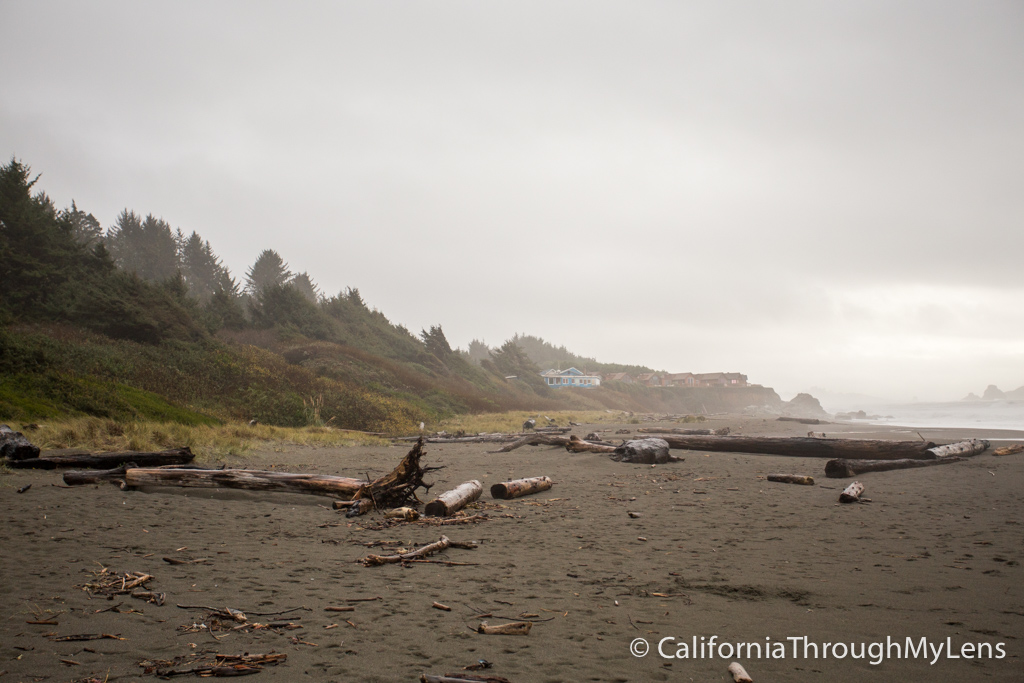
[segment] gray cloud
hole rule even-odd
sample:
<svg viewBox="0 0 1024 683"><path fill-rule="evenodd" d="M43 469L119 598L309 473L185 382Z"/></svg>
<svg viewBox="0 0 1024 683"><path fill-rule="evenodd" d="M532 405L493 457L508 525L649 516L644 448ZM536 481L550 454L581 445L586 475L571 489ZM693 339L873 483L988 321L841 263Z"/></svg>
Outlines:
<svg viewBox="0 0 1024 683"><path fill-rule="evenodd" d="M0 7L0 147L44 173L40 184L61 204L75 200L108 224L125 205L203 234L239 276L262 248L273 248L331 292L353 285L393 319L414 329L441 322L455 344L480 336L496 344L518 330L536 334L598 358L680 370L739 369L759 381L797 390L808 386L954 398L990 383L1024 385L1024 327L1019 310L1024 128L1024 8L1018 3L579 3L190 3L158 6L133 3L7 2Z"/></svg>

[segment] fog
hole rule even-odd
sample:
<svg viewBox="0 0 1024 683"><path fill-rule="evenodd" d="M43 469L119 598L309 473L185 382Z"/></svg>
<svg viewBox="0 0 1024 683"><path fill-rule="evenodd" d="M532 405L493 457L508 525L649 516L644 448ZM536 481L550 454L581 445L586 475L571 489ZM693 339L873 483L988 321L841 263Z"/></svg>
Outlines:
<svg viewBox="0 0 1024 683"><path fill-rule="evenodd" d="M184 231L198 230L239 278L263 248L277 249L295 271L308 271L327 294L357 286L367 302L413 331L440 323L454 346L479 338L495 346L519 331L540 336L584 356L678 372L740 371L786 397L813 387L898 400L955 400L994 383L1007 390L1024 385L1024 293L1020 264L1024 238L1024 5L1018 2L698 3L521 2L259 3L6 2L0 8L0 152L29 163L58 207L74 201L109 226L122 208L156 214Z"/></svg>

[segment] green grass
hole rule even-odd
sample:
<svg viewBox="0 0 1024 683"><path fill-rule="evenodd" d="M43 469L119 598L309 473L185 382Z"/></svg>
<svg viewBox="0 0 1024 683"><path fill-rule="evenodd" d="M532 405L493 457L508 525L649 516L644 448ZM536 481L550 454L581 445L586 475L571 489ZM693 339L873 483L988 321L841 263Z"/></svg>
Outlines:
<svg viewBox="0 0 1024 683"><path fill-rule="evenodd" d="M29 424L14 422L11 427L22 431L35 444L44 449L79 448L95 452L132 450L141 451L153 451L174 448L190 447L200 461L216 456L239 455L261 445L276 443L325 447L335 447L359 445L384 445L390 442L375 436L327 427L312 427L294 428L238 423L188 425L177 422L133 421L127 422L95 417L81 417L49 421L34 428Z"/></svg>

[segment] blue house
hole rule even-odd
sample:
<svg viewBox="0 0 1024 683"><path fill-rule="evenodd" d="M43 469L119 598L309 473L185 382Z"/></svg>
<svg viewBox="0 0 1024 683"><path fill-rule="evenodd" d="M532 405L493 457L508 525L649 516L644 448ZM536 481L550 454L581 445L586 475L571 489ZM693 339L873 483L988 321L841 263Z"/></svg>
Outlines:
<svg viewBox="0 0 1024 683"><path fill-rule="evenodd" d="M566 387L589 388L599 386L601 382L601 377L597 375L588 375L573 367L566 370L558 370L550 369L540 374L545 380L548 386L557 387Z"/></svg>

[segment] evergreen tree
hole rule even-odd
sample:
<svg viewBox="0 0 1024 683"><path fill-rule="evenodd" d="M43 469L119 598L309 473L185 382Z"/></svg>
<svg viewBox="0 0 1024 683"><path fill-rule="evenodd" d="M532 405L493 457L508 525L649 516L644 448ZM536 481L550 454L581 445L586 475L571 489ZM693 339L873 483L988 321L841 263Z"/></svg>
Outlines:
<svg viewBox="0 0 1024 683"><path fill-rule="evenodd" d="M255 296L264 289L271 286L282 286L288 283L292 278L292 273L288 270L288 266L277 252L267 248L258 257L247 273L245 290L250 296Z"/></svg>
<svg viewBox="0 0 1024 683"><path fill-rule="evenodd" d="M470 361L479 364L484 360L490 359L491 351L487 344L480 340L474 339L469 344L467 354Z"/></svg>
<svg viewBox="0 0 1024 683"><path fill-rule="evenodd" d="M214 253L209 242L202 239L194 230L187 238L183 236L179 241L179 257L181 268L191 294L202 302L207 302L219 288L230 293L238 288L229 272Z"/></svg>
<svg viewBox="0 0 1024 683"><path fill-rule="evenodd" d="M437 358L443 361L452 356L453 352L446 338L440 325L430 326L430 329L421 331L420 336L428 352Z"/></svg>
<svg viewBox="0 0 1024 683"><path fill-rule="evenodd" d="M306 299L313 303L317 303L321 297L320 292L318 287L306 271L294 276L290 282Z"/></svg>
<svg viewBox="0 0 1024 683"><path fill-rule="evenodd" d="M64 209L57 215L61 220L71 227L73 237L81 244L90 248L95 246L101 242L103 233L101 225L94 215L78 209L73 199L70 209Z"/></svg>
<svg viewBox="0 0 1024 683"><path fill-rule="evenodd" d="M142 221L136 213L125 209L119 215L115 225L108 231L106 239L107 247L117 265L127 272L134 272L144 279L152 281L163 281L174 276L180 265L177 245L174 234L166 222L149 214Z"/></svg>

